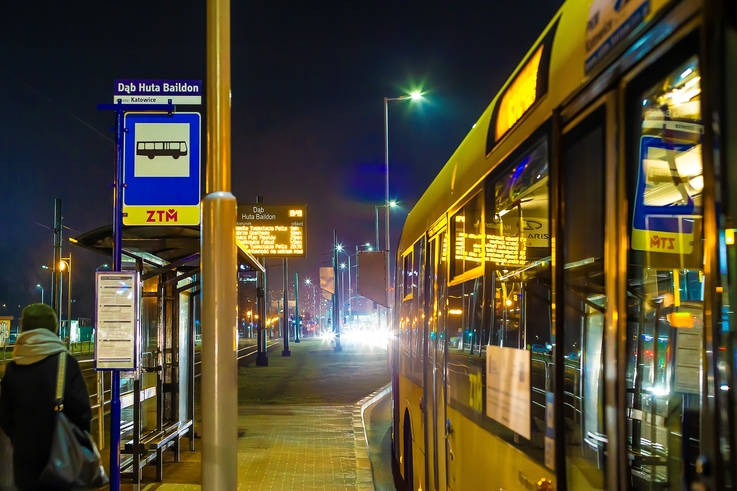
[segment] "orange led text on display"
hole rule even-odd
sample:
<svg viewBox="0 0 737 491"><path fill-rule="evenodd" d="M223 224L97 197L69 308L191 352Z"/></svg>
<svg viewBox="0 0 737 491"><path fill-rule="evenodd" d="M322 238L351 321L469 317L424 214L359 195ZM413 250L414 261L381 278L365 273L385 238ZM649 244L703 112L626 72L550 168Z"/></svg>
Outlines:
<svg viewBox="0 0 737 491"><path fill-rule="evenodd" d="M535 53L506 90L500 102L496 122L495 140L499 140L525 113L535 102L537 98L537 93L538 73L543 52L544 46L540 46Z"/></svg>

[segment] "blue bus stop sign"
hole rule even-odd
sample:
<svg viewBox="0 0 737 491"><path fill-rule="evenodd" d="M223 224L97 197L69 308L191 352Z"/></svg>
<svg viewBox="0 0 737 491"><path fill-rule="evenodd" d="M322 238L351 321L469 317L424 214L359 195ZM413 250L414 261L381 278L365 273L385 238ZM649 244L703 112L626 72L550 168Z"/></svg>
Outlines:
<svg viewBox="0 0 737 491"><path fill-rule="evenodd" d="M128 225L200 225L201 174L201 117L199 113L126 113L124 118L123 161L123 224Z"/></svg>

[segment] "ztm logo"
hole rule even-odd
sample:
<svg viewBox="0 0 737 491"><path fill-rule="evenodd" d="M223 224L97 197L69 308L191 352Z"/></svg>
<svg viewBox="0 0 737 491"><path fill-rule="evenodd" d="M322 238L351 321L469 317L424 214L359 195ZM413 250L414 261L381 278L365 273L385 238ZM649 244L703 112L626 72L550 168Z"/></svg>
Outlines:
<svg viewBox="0 0 737 491"><path fill-rule="evenodd" d="M302 217L303 215L303 211L301 210L289 210L289 216L292 217Z"/></svg>
<svg viewBox="0 0 737 491"><path fill-rule="evenodd" d="M653 235L650 239L650 249L669 250L674 250L674 246L675 238L663 237L657 235Z"/></svg>
<svg viewBox="0 0 737 491"><path fill-rule="evenodd" d="M146 222L150 223L177 222L178 218L178 212L174 209L167 210L147 210L146 213L148 214Z"/></svg>

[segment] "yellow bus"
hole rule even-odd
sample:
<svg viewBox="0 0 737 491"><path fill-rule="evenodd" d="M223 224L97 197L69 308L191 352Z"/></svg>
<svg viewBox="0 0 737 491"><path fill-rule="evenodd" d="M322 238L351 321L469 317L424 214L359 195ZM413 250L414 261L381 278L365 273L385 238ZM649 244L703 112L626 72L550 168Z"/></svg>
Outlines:
<svg viewBox="0 0 737 491"><path fill-rule="evenodd" d="M393 370L393 458L410 490L512 490L737 489L736 333L737 253L732 215L737 211L737 2L724 0L570 0L565 3L406 218L397 253L391 359Z"/></svg>

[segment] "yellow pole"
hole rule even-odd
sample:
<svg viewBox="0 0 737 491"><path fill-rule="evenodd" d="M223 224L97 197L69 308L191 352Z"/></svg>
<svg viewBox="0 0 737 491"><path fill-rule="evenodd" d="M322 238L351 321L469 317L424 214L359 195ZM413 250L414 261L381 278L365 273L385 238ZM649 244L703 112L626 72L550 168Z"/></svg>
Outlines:
<svg viewBox="0 0 737 491"><path fill-rule="evenodd" d="M237 490L237 432L233 430L238 427L236 342L237 316L237 264L235 232L237 206L235 197L230 193L231 179L230 60L230 0L207 0L207 125L206 196L202 203L201 252L202 322L202 491Z"/></svg>

